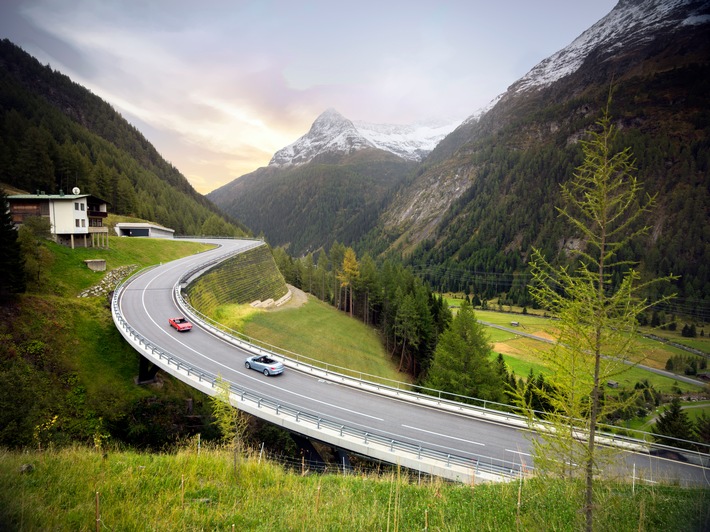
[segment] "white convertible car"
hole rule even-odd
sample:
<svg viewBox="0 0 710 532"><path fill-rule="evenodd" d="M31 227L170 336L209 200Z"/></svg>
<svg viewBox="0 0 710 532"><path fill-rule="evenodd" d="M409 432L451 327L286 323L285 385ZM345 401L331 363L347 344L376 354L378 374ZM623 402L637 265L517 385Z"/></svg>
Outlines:
<svg viewBox="0 0 710 532"><path fill-rule="evenodd" d="M253 356L246 359L245 366L248 369L253 369L262 373L267 376L281 374L284 370L284 365L280 362L273 359L265 355Z"/></svg>

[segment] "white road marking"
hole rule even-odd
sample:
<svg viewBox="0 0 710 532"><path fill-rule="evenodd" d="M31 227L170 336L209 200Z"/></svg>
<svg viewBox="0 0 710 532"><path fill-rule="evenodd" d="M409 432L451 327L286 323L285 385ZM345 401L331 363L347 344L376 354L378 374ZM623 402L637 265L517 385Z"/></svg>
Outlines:
<svg viewBox="0 0 710 532"><path fill-rule="evenodd" d="M446 434L438 433L420 428L407 425L402 425L402 427L411 429L427 433L433 435L447 438L463 442L481 446L485 446L484 443L477 442L456 437L451 436Z"/></svg>
<svg viewBox="0 0 710 532"><path fill-rule="evenodd" d="M532 455L528 453L526 453L519 451L507 449L504 450L507 452L509 452L521 455L532 457Z"/></svg>
<svg viewBox="0 0 710 532"><path fill-rule="evenodd" d="M378 421L384 421L384 419L359 412L355 410L349 409L318 400L311 397L278 387L282 392L286 392L296 397L350 413ZM162 272L157 276L148 281L141 295L141 301L145 313L157 329L170 336L174 336L171 329L167 329L159 325L148 311L146 304L145 297L149 287L158 277L179 266L174 266ZM173 339L182 345L187 349L209 361L228 370L237 372L236 368L224 364L207 356L181 341L176 338ZM269 386L277 389L277 386L247 374L240 374L244 377L254 381L258 381L260 386Z"/></svg>

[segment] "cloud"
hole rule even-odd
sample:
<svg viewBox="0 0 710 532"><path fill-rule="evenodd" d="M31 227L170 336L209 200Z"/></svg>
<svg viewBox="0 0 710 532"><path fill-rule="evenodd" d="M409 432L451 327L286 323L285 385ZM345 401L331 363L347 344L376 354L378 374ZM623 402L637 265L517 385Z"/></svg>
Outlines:
<svg viewBox="0 0 710 532"><path fill-rule="evenodd" d="M564 46L611 9L614 0L574 3L553 1L492 3L475 0L408 1L343 3L312 0L167 1L9 0L0 5L0 30L14 42L106 100L127 118L203 193L267 163L274 152L302 136L321 112L332 106L350 119L382 123L408 123L440 116L463 119L485 105L546 56Z"/></svg>

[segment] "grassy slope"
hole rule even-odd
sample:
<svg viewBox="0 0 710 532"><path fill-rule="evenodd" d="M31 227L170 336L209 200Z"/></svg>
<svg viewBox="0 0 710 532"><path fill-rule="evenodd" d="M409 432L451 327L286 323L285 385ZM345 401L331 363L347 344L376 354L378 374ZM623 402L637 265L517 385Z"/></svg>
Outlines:
<svg viewBox="0 0 710 532"><path fill-rule="evenodd" d="M77 295L80 291L100 282L106 272L92 272L83 261L90 259L105 259L107 271L123 266L134 265L142 267L166 262L211 248L213 246L186 241L167 239L152 239L109 237L109 249L89 248L78 248L72 249L49 242L47 243L53 258L47 271L41 273L42 289L63 297L71 297Z"/></svg>
<svg viewBox="0 0 710 532"><path fill-rule="evenodd" d="M231 453L203 450L199 457L193 447L172 455L109 451L104 459L100 453L82 448L39 453L0 451L0 529L94 529L95 491L100 493L101 526L116 529L228 528L231 523L240 529L288 530L293 529L341 529L346 522L353 529L432 529L446 530L579 529L580 489L575 483L531 480L523 483L518 511L518 484L463 486L437 482L418 486L388 477L296 476L262 461L241 461L236 476L231 471ZM131 397L152 392L132 384L137 356L122 340L113 326L103 298L79 299L73 296L103 276L85 269L83 258L106 258L110 269L125 264L147 265L199 250L191 243L112 238L110 251L53 249L56 257L49 284L68 296L25 296L19 321L24 332L54 339L67 363L71 363L87 388L87 398L111 405L117 412ZM709 512L708 492L658 487L637 487L633 494L628 486L599 486L599 529L632 530L702 530ZM323 342L318 348L310 340L295 349L302 352L331 352L340 347L335 332L354 339L335 361L347 364L350 351L363 343L377 344L375 333L363 326L362 338L352 338L353 321L314 300L300 310L254 315L248 325L279 332L290 322L297 324L285 336L304 330L317 331ZM33 463L34 472L20 475L20 464ZM260 323L266 317L282 321L274 326ZM336 314L341 324L331 320L327 314ZM380 350L376 358L387 358ZM184 478L184 498L180 487Z"/></svg>
<svg viewBox="0 0 710 532"><path fill-rule="evenodd" d="M336 530L581 530L583 515L580 511L583 487L577 482L533 479L519 482L470 486L427 480L408 479L395 471L382 476L365 474L343 476L338 474L305 476L289 473L265 460L241 458L234 470L230 451L201 448L199 454L193 442L173 454L144 454L109 451L106 455L87 448L72 448L41 453L12 453L0 451L0 529L11 530L93 530L96 526L97 504L101 530L230 530ZM596 490L596 529L622 531L653 530L702 531L710 522L710 492L653 485L599 485ZM33 472L20 474L21 464L33 464Z"/></svg>
<svg viewBox="0 0 710 532"><path fill-rule="evenodd" d="M13 309L13 321L0 324L0 333L8 335L0 349L3 371L13 376L13 364L19 368L14 353L20 353L29 364L29 371L40 377L39 381L23 370L22 375L29 376L26 381L12 381L0 393L3 406L13 404L22 393L22 386L41 384L52 388L33 390L36 407L28 409L23 423L33 427L58 416L54 431L49 440L64 444L66 437L80 437L85 440L105 423L109 425L122 424L129 407L142 400L172 401L176 404L184 404L185 397L199 395L184 385L167 379L159 392L152 388L135 386L134 379L138 371L138 355L123 339L114 326L106 297L76 297L82 290L99 282L106 273L90 271L83 261L89 258L106 258L108 270L130 264L142 267L201 251L206 246L180 241L117 238L110 238L110 249L71 249L48 243L52 258L51 265L42 272L41 293L30 293L22 296ZM34 344L42 346L36 355L27 354L27 347ZM24 436L14 440L16 444L29 444L26 430Z"/></svg>
<svg viewBox="0 0 710 532"><path fill-rule="evenodd" d="M309 295L307 304L297 309L286 309L273 312L253 312L244 322L242 332L249 336L298 354L301 359L306 357L320 361L332 366L348 368L356 372L401 381L406 379L405 375L397 372L396 367L385 351L375 330Z"/></svg>

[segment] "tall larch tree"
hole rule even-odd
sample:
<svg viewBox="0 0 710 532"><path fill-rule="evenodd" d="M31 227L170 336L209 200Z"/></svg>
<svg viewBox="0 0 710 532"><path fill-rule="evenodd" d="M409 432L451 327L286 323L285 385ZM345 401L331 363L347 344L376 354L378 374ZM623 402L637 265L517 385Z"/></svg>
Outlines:
<svg viewBox="0 0 710 532"><path fill-rule="evenodd" d="M349 313L352 318L353 315L353 310L354 304L353 291L354 285L360 277L360 270L355 251L349 247L345 251L341 269L338 275L338 279L342 288L349 290Z"/></svg>
<svg viewBox="0 0 710 532"><path fill-rule="evenodd" d="M632 240L648 231L641 219L653 206L654 197L641 197L641 186L633 174L635 170L630 149L612 152L616 133L609 114L610 97L601 118L582 145L584 160L567 183L562 185L563 207L557 209L585 246L577 251L572 266L553 267L537 249L531 261L531 296L538 305L551 311L559 320L557 342L545 358L553 371L549 379L550 386L541 391L552 408L546 416L554 430L542 432L533 442L536 467L553 473L572 474L569 464L582 464L585 480L584 514L587 531L592 532L594 501L593 481L608 457L596 443L598 426L612 410L618 409L620 398L602 400L603 385L642 359L636 340L637 317L648 309L648 303L640 297L655 280L644 283L631 263L623 259L623 250ZM531 423L537 423L536 416L530 415ZM631 394L627 401L634 401L635 397Z"/></svg>

